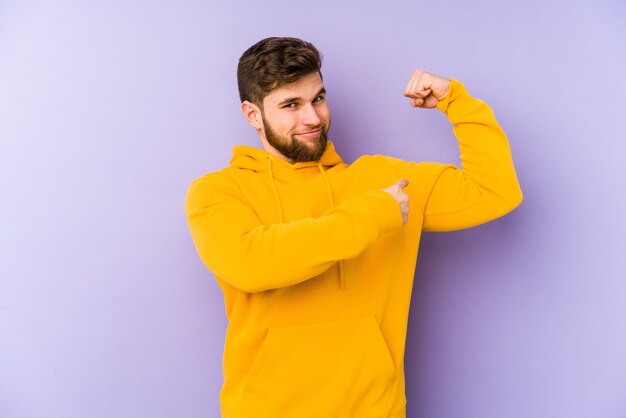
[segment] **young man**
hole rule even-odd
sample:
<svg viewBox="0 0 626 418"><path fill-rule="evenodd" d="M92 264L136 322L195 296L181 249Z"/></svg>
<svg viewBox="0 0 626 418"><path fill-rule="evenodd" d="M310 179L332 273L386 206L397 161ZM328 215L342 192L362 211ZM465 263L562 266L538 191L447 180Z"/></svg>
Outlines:
<svg viewBox="0 0 626 418"><path fill-rule="evenodd" d="M223 359L224 382L221 394L222 415L229 418L318 418L405 417L404 354L409 304L421 231L448 231L478 225L508 213L523 200L505 135L495 120L490 107L469 95L461 83L416 70L403 91L415 108L436 108L447 115L461 148L462 169L446 164L408 162L384 156L363 156L349 166L343 162L326 136L331 122L322 80L320 55L312 44L293 38L267 38L250 47L239 60L238 79L243 115L259 136L263 149L235 146L229 167L194 180L187 194L186 213L197 251L222 288L229 322Z"/></svg>

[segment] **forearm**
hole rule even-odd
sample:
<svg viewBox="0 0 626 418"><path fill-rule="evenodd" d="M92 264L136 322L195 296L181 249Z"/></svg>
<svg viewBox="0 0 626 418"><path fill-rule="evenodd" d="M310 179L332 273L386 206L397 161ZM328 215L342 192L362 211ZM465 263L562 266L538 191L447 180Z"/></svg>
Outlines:
<svg viewBox="0 0 626 418"><path fill-rule="evenodd" d="M337 261L355 257L371 243L387 232L401 226L401 216L396 202L385 192L375 191L343 203L319 218L307 218L289 222L266 225L262 224L248 206L237 197L219 187L197 185L189 190L187 202L187 217L198 254L205 264L217 277L235 287L248 292L255 292L292 285L319 275Z"/></svg>
<svg viewBox="0 0 626 418"><path fill-rule="evenodd" d="M461 169L450 167L441 173L434 186L425 210L424 230L442 231L466 228L494 219L507 213L517 206L522 201L522 195L515 171L508 141L506 135L497 122L491 108L484 102L469 95L463 85L452 79L450 94L437 104L437 108L447 114L450 123L454 125L454 133L459 143L460 149Z"/></svg>

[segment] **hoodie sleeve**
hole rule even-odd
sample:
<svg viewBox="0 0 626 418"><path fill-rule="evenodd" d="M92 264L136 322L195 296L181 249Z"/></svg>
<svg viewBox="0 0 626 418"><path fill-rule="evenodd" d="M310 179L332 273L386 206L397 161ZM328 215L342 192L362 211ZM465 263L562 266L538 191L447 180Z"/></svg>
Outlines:
<svg viewBox="0 0 626 418"><path fill-rule="evenodd" d="M188 191L186 201L186 215L197 251L204 264L221 280L243 291L255 292L292 285L319 275L337 261L356 257L370 244L386 233L402 227L402 219L398 205L388 193L378 190L345 201L323 216L316 218L310 217L296 221L266 225L261 222L253 209L242 196L235 181L220 173L214 173L194 181Z"/></svg>
<svg viewBox="0 0 626 418"><path fill-rule="evenodd" d="M450 94L437 104L437 109L445 113L453 126L455 136L459 143L462 169L453 165L433 163L410 163L405 166L402 174L417 181L427 179L426 186L428 195L425 202L423 227L424 231L447 231L463 229L484 223L504 215L519 205L522 200L522 193L516 175L510 150L506 135L498 124L490 107L482 101L471 96L460 82L452 79Z"/></svg>

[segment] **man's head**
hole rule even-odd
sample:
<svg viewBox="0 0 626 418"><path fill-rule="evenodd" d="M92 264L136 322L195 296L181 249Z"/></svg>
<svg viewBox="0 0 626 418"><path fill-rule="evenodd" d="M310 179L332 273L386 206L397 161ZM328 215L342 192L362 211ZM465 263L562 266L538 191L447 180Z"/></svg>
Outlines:
<svg viewBox="0 0 626 418"><path fill-rule="evenodd" d="M295 38L267 38L257 43L244 52L240 59L237 72L239 92L242 103L242 110L247 120L258 132L264 147L268 152L292 162L318 161L326 148L327 142L327 133L330 123L330 115L325 99L326 93L322 82L320 53L312 44Z"/></svg>

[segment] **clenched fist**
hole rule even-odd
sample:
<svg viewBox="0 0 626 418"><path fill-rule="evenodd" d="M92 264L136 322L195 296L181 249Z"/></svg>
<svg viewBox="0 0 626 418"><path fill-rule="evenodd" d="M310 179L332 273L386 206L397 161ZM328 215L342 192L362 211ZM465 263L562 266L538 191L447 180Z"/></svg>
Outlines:
<svg viewBox="0 0 626 418"><path fill-rule="evenodd" d="M408 219L409 211L409 197L403 190L410 182L406 179L401 179L391 186L382 190L388 193L395 199L399 206L401 211L403 225L407 223Z"/></svg>
<svg viewBox="0 0 626 418"><path fill-rule="evenodd" d="M448 93L450 89L450 80L433 74L428 73L420 69L415 70L404 91L404 96L411 98L411 104L413 107L426 108L435 108L438 102L444 98Z"/></svg>

